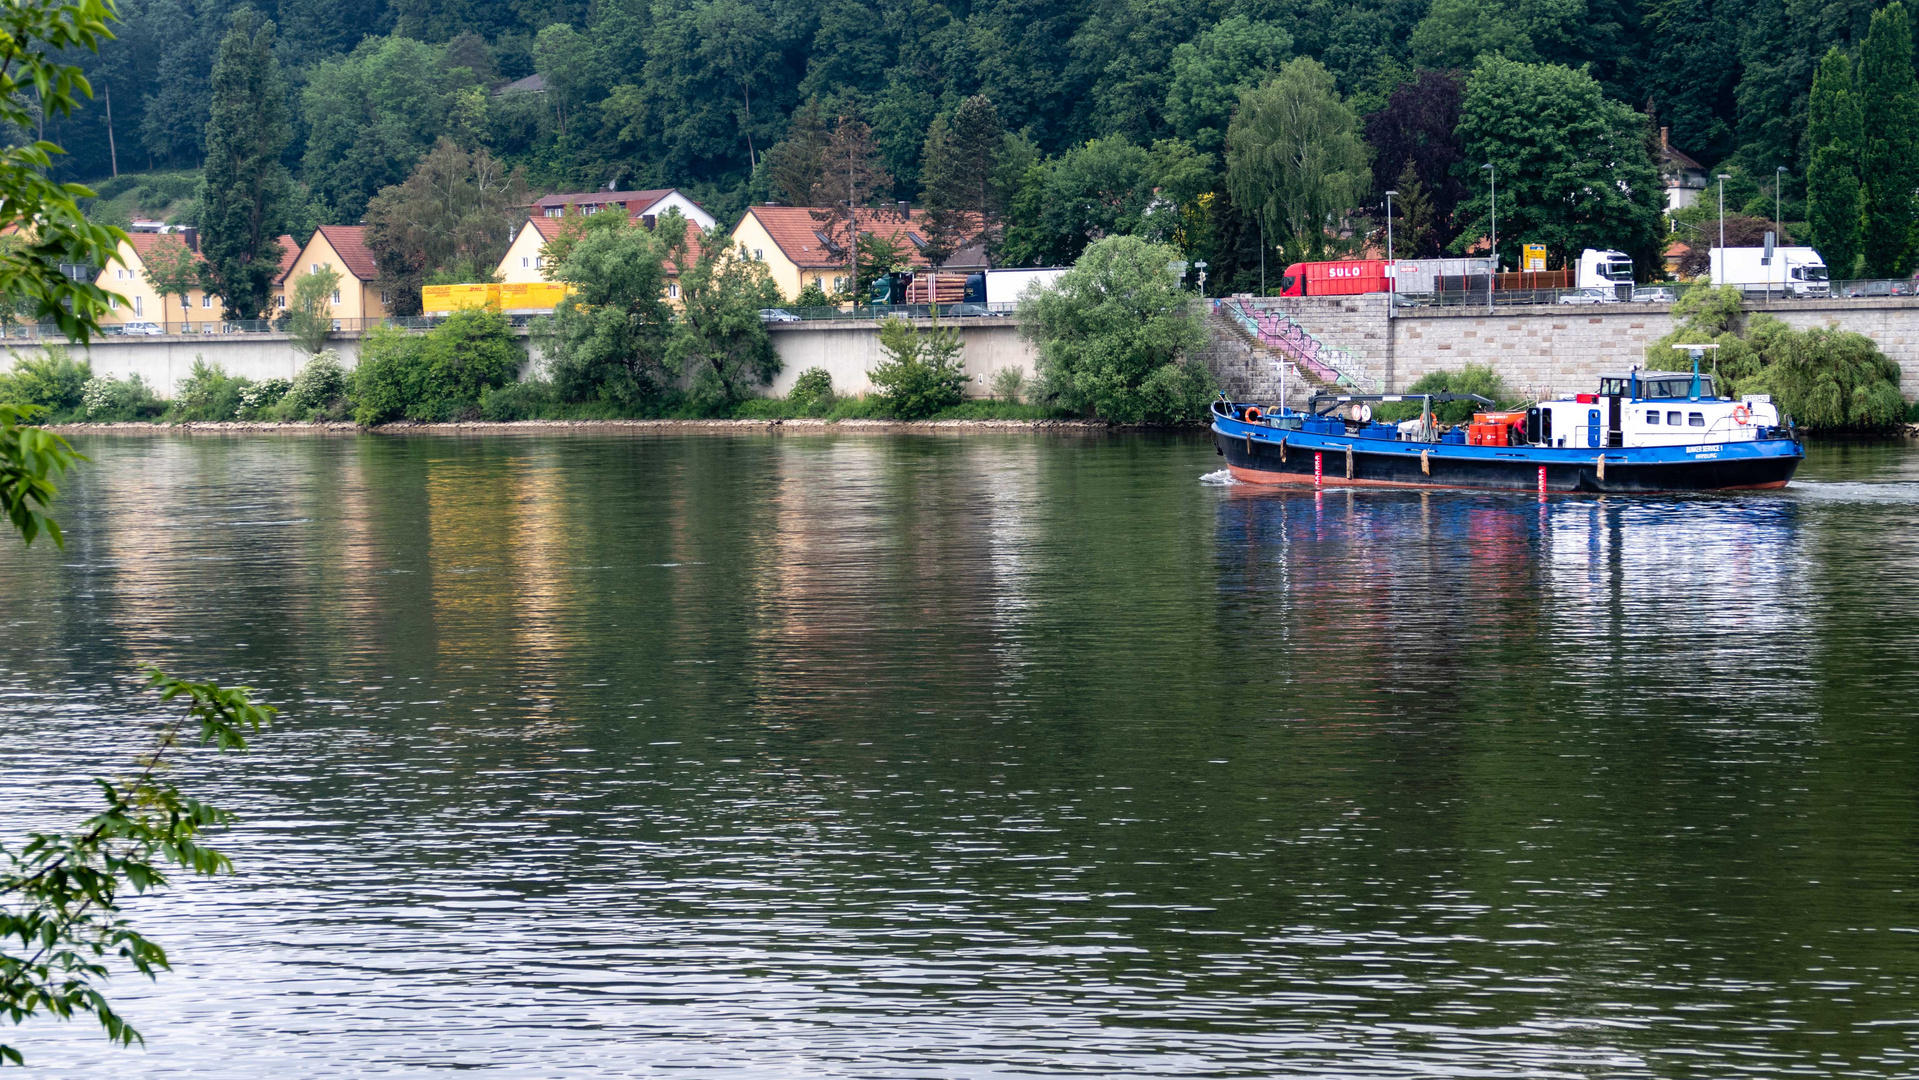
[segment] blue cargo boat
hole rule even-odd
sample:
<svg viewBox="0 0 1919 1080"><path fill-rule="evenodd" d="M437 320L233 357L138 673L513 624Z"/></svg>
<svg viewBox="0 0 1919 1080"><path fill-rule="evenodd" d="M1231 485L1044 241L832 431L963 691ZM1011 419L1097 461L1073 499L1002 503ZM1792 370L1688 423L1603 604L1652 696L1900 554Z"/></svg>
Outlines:
<svg viewBox="0 0 1919 1080"><path fill-rule="evenodd" d="M1768 395L1718 398L1713 377L1698 372L1696 354L1693 373L1634 371L1600 378L1597 393L1573 395L1506 413L1483 412L1476 423L1442 432L1432 413L1435 403L1470 400L1491 410L1493 401L1466 394L1388 395L1318 394L1300 411L1219 400L1212 405L1212 432L1234 478L1247 483L1472 488L1550 492L1639 493L1784 487L1804 457L1804 446L1789 417L1783 420ZM1420 403L1421 417L1396 424L1373 421L1370 406L1389 402Z"/></svg>

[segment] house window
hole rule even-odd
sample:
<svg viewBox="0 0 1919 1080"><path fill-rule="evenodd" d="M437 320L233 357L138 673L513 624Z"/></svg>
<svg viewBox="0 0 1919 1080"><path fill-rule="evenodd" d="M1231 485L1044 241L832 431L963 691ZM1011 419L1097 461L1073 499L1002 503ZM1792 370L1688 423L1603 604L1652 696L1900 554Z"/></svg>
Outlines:
<svg viewBox="0 0 1919 1080"><path fill-rule="evenodd" d="M667 294L670 299L677 299L679 296L679 286L675 283L669 283L667 287Z"/></svg>
<svg viewBox="0 0 1919 1080"><path fill-rule="evenodd" d="M276 294L275 301L277 307L283 309L286 307L286 298L284 294Z"/></svg>
<svg viewBox="0 0 1919 1080"><path fill-rule="evenodd" d="M118 296L109 293L109 304L110 310L118 310Z"/></svg>
<svg viewBox="0 0 1919 1080"><path fill-rule="evenodd" d="M753 252L753 257L755 261L765 261L763 249L755 248Z"/></svg>
<svg viewBox="0 0 1919 1080"><path fill-rule="evenodd" d="M1688 426L1695 427L1706 427L1706 421L1703 413L1695 412L1688 414Z"/></svg>
<svg viewBox="0 0 1919 1080"><path fill-rule="evenodd" d="M380 294L380 301L382 305L386 305L390 303L389 298L389 293L384 290Z"/></svg>
<svg viewBox="0 0 1919 1080"><path fill-rule="evenodd" d="M844 284L845 280L844 275L836 276L832 279L833 285L833 291L836 293L844 291Z"/></svg>
<svg viewBox="0 0 1919 1080"><path fill-rule="evenodd" d="M534 269L542 269L544 264L544 260L543 256L535 256L533 262Z"/></svg>
<svg viewBox="0 0 1919 1080"><path fill-rule="evenodd" d="M337 289L332 292L330 304L337 305L341 303L341 293Z"/></svg>
<svg viewBox="0 0 1919 1080"><path fill-rule="evenodd" d="M143 302L144 298L140 296L133 297L134 311L136 316L143 316Z"/></svg>
<svg viewBox="0 0 1919 1080"><path fill-rule="evenodd" d="M525 257L523 256L521 261L523 268L529 268L532 263L531 257Z"/></svg>
<svg viewBox="0 0 1919 1080"><path fill-rule="evenodd" d="M182 294L179 298L180 307L184 310L190 310L190 299L188 295Z"/></svg>
<svg viewBox="0 0 1919 1080"><path fill-rule="evenodd" d="M204 309L210 309L212 296L209 294L203 294L201 307Z"/></svg>
<svg viewBox="0 0 1919 1080"><path fill-rule="evenodd" d="M563 208L557 207L547 207L544 212L544 216L551 218L561 217L563 214Z"/></svg>

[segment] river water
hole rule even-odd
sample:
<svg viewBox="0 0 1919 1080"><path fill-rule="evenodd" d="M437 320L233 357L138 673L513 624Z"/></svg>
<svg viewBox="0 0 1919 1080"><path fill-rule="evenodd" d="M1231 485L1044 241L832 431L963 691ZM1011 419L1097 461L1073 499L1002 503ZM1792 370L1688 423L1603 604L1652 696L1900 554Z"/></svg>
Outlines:
<svg viewBox="0 0 1919 1080"><path fill-rule="evenodd" d="M69 822L94 804L87 777L123 773L163 712L130 688L141 664L253 686L284 713L247 756L188 754L173 779L244 817L222 840L239 873L134 902L131 917L172 951L176 972L110 987L148 1044L112 1049L94 1026L35 1023L4 1034L44 1076L551 1076L953 1077L1005 1076L1909 1076L1919 1071L1919 450L1906 443L1820 445L1786 492L1635 499L1364 491L1273 492L1223 483L1209 442L1176 437L745 437L93 438L59 505L68 547L0 550L9 609L0 648L0 829Z"/></svg>

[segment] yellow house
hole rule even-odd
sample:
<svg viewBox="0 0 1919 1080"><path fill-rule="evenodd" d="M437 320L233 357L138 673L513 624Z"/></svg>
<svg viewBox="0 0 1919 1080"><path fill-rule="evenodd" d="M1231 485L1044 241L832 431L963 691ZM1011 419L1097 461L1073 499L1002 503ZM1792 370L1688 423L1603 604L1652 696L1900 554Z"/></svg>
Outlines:
<svg viewBox="0 0 1919 1080"><path fill-rule="evenodd" d="M559 234L564 224L572 219L556 217L533 217L523 224L496 269L496 276L502 284L533 284L548 281L544 274L544 248L547 242Z"/></svg>
<svg viewBox="0 0 1919 1080"><path fill-rule="evenodd" d="M340 280L330 299L330 306L336 329L360 329L366 326L365 320L379 320L389 317L387 298L375 283L377 273L375 261L364 244L364 226L328 226L317 229L284 276L280 292L288 305L292 304L298 277L330 268L340 274Z"/></svg>
<svg viewBox="0 0 1919 1080"><path fill-rule="evenodd" d="M160 245L180 244L197 249L193 233L171 233L135 232L122 241L111 263L99 273L95 283L110 294L109 309L101 323L112 332L131 323L150 323L167 333L213 331L223 319L223 304L217 295L196 286L184 295L161 296L148 279L146 256ZM281 277L300 250L291 236L281 236ZM197 250L193 250L196 262L204 261ZM276 306L279 286L276 278Z"/></svg>
<svg viewBox="0 0 1919 1080"><path fill-rule="evenodd" d="M496 269L496 278L505 285L528 285L547 282L545 246L564 229L582 219L576 217L532 217L521 227ZM701 253L700 232L694 223L689 222L685 252L679 259L668 263L664 268L667 277L666 298L672 306L678 306L680 287L677 280L681 270L697 261Z"/></svg>

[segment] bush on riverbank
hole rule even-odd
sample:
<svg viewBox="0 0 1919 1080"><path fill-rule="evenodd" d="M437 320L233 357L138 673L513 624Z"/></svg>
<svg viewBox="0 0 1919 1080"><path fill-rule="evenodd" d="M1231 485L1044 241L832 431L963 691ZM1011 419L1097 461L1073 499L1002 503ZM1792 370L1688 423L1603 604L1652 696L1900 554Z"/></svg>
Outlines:
<svg viewBox="0 0 1919 1080"><path fill-rule="evenodd" d="M1900 369L1866 335L1828 328L1797 331L1767 312L1744 312L1737 288L1689 290L1674 306L1675 329L1647 348L1648 366L1655 370L1686 370L1689 360L1671 346L1676 344L1711 343L1719 345L1709 362L1724 384L1721 392L1771 394L1780 411L1808 430L1875 430L1902 422L1912 411L1899 391Z"/></svg>
<svg viewBox="0 0 1919 1080"><path fill-rule="evenodd" d="M1123 235L1107 237L1093 244L1053 288L1034 292L1020 302L1022 330L1039 348L1037 399L1050 399L1066 409L1121 423L1174 423L1202 418L1217 386L1208 368L1193 355L1207 342L1207 330L1198 304L1169 265L1182 259L1178 248Z"/></svg>
<svg viewBox="0 0 1919 1080"><path fill-rule="evenodd" d="M13 404L37 406L44 410L44 417L51 421L79 417L83 412L83 393L92 375L88 361L74 361L65 347L49 346L44 356L24 356L16 352L12 354L14 361L11 371L0 375L0 401Z"/></svg>
<svg viewBox="0 0 1919 1080"><path fill-rule="evenodd" d="M424 335L414 336L384 326L369 333L363 342L360 361L351 379L354 420L363 425L398 419L437 421L480 418L484 394L515 382L526 359L504 315L469 309L455 314Z"/></svg>

